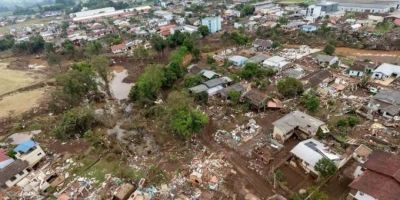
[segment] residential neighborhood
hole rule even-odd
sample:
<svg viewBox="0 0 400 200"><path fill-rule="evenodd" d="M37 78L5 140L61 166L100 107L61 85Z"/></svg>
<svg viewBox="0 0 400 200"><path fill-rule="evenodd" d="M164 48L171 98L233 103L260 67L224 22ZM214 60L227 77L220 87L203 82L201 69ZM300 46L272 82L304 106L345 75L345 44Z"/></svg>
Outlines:
<svg viewBox="0 0 400 200"><path fill-rule="evenodd" d="M82 199L153 200L400 200L400 0L159 0L155 1L123 0L2 0L0 7L0 199L46 199L69 200Z"/></svg>

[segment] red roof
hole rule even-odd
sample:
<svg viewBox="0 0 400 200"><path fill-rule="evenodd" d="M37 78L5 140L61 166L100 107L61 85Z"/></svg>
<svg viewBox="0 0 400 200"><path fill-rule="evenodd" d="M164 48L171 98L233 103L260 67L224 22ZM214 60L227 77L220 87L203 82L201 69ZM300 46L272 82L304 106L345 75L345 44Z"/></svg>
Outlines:
<svg viewBox="0 0 400 200"><path fill-rule="evenodd" d="M400 19L395 19L394 22L395 25L400 26Z"/></svg>
<svg viewBox="0 0 400 200"><path fill-rule="evenodd" d="M11 158L7 156L7 152L3 149L0 149L0 162L10 159Z"/></svg>
<svg viewBox="0 0 400 200"><path fill-rule="evenodd" d="M158 27L160 28L160 34L163 36L167 36L171 33L171 29L176 27L176 25L174 24L171 24L162 26Z"/></svg>
<svg viewBox="0 0 400 200"><path fill-rule="evenodd" d="M359 177L353 181L350 185L350 187L374 197L375 198L381 200L400 200L400 156L384 152L378 151L374 151L369 157L367 161L364 164L366 171Z"/></svg>
<svg viewBox="0 0 400 200"><path fill-rule="evenodd" d="M111 46L111 49L114 53L116 51L125 49L125 44L123 43L120 44Z"/></svg>

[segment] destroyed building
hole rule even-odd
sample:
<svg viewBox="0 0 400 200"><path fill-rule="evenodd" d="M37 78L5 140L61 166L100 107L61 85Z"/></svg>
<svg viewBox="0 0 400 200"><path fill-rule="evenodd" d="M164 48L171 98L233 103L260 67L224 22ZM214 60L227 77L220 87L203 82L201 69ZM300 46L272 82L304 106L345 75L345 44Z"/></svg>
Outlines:
<svg viewBox="0 0 400 200"><path fill-rule="evenodd" d="M376 112L377 112L388 118L392 118L396 116L399 116L400 112L400 91L394 90L380 90L376 95L372 97L367 106L368 112L370 114Z"/></svg>

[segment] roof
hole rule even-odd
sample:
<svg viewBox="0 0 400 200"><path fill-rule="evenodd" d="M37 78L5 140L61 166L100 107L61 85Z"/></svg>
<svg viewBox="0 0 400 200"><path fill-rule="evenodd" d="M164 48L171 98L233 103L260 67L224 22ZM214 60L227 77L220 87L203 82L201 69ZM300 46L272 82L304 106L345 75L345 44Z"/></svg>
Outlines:
<svg viewBox="0 0 400 200"><path fill-rule="evenodd" d="M215 72L210 70L204 69L202 70L201 70L199 74L200 74L205 77L209 79L213 78L215 76L219 74Z"/></svg>
<svg viewBox="0 0 400 200"><path fill-rule="evenodd" d="M220 77L222 78L216 78L209 80L205 82L204 81L204 85L205 85L209 88L210 88L220 85L230 82L224 77Z"/></svg>
<svg viewBox="0 0 400 200"><path fill-rule="evenodd" d="M25 142L20 144L15 148L14 149L15 152L26 153L34 147L37 146L37 143L32 140L28 140Z"/></svg>
<svg viewBox="0 0 400 200"><path fill-rule="evenodd" d="M16 160L6 167L2 169L0 169L0 186L4 185L10 178L27 168L29 166L28 162L20 160Z"/></svg>
<svg viewBox="0 0 400 200"><path fill-rule="evenodd" d="M397 180L400 185L400 156L393 154L381 151L374 151L368 158L368 160L364 163L364 167L368 169L385 175L390 176Z"/></svg>
<svg viewBox="0 0 400 200"><path fill-rule="evenodd" d="M236 63L242 63L248 60L249 59L243 56L238 55L234 55L234 56L229 57L229 60Z"/></svg>
<svg viewBox="0 0 400 200"><path fill-rule="evenodd" d="M316 57L316 59L320 62L329 62L336 58L336 56L332 56L323 54L318 54Z"/></svg>
<svg viewBox="0 0 400 200"><path fill-rule="evenodd" d="M399 76L400 72L400 66L398 65L391 64L387 63L384 63L379 66L379 67L374 70L374 73L380 73L384 74L388 76L390 76L394 73L398 74Z"/></svg>
<svg viewBox="0 0 400 200"><path fill-rule="evenodd" d="M399 200L400 194L400 156L393 154L381 151L374 151L368 158L368 160L362 166L367 169L362 175L353 181L350 185L350 187L357 190L372 196L377 199L394 200Z"/></svg>
<svg viewBox="0 0 400 200"><path fill-rule="evenodd" d="M229 92L234 91L236 91L242 93L247 89L240 83L236 83L232 85L225 88L220 91L221 96L226 97L228 97L229 93Z"/></svg>
<svg viewBox="0 0 400 200"><path fill-rule="evenodd" d="M272 47L273 43L271 40L260 39L256 39L253 43L253 45L255 45L263 47L268 48Z"/></svg>
<svg viewBox="0 0 400 200"><path fill-rule="evenodd" d="M305 140L296 145L290 152L297 157L304 161L311 167L314 172L314 167L319 160L323 158L327 158L331 160L335 163L338 168L339 164L342 159L342 156L332 151L329 147L317 140L312 138L309 139Z"/></svg>
<svg viewBox="0 0 400 200"><path fill-rule="evenodd" d="M199 93L204 92L208 90L208 87L206 85L202 84L189 88L190 91L194 93Z"/></svg>
<svg viewBox="0 0 400 200"><path fill-rule="evenodd" d="M9 159L9 156L8 158L7 153L4 149L0 148L0 162L4 161Z"/></svg>
<svg viewBox="0 0 400 200"><path fill-rule="evenodd" d="M324 122L305 113L298 111L294 111L272 123L275 127L279 128L283 132L287 133L297 128L299 128L303 131L307 132L309 134L314 135L322 125L326 125L325 124Z"/></svg>
<svg viewBox="0 0 400 200"><path fill-rule="evenodd" d="M370 170L366 170L362 175L354 180L349 186L351 188L362 192L374 197L375 199L390 200L399 200L400 194L400 183L394 179L388 176L383 175Z"/></svg>
<svg viewBox="0 0 400 200"><path fill-rule="evenodd" d="M257 107L261 107L265 105L265 101L267 100L268 96L265 94L260 92L260 91L253 89L249 91L244 95L244 98L248 100L250 104L257 106Z"/></svg>
<svg viewBox="0 0 400 200"><path fill-rule="evenodd" d="M373 69L377 66L374 63L361 61L355 61L351 67L350 65L350 70L361 71L365 71L367 69Z"/></svg>
<svg viewBox="0 0 400 200"><path fill-rule="evenodd" d="M312 88L317 87L317 86L333 76L331 72L328 70L321 70L314 72L302 78L305 82L305 87L308 88Z"/></svg>
<svg viewBox="0 0 400 200"><path fill-rule="evenodd" d="M394 105L400 105L400 91L396 90L381 90L372 98L375 100L381 101L387 103Z"/></svg>
<svg viewBox="0 0 400 200"><path fill-rule="evenodd" d="M263 65L277 67L282 67L289 63L289 61L288 63L284 57L276 56L274 56L269 58L265 60L264 59Z"/></svg>
<svg viewBox="0 0 400 200"><path fill-rule="evenodd" d="M111 46L111 49L113 52L125 49L125 45L126 44L123 43L119 44Z"/></svg>
<svg viewBox="0 0 400 200"><path fill-rule="evenodd" d="M263 54L258 54L254 56L250 58L249 58L247 62L257 63L261 63L265 60L269 58L270 57Z"/></svg>

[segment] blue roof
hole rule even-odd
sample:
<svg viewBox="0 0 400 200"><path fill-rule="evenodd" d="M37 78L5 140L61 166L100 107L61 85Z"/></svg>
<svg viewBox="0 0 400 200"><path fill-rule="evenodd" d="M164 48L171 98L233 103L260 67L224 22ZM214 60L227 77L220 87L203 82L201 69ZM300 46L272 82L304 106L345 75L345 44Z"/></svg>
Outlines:
<svg viewBox="0 0 400 200"><path fill-rule="evenodd" d="M29 151L31 149L37 145L34 141L30 140L28 140L18 145L14 150L16 152L25 153Z"/></svg>

